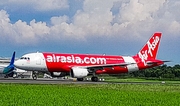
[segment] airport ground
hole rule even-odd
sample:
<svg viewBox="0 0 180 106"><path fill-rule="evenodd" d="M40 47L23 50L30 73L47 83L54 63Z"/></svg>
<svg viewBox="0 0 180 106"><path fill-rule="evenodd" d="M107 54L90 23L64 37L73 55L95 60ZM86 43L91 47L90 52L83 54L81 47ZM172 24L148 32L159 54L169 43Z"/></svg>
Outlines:
<svg viewBox="0 0 180 106"><path fill-rule="evenodd" d="M55 78L42 78L44 77L39 78L35 79L37 80L33 80L32 77L26 76L24 78L18 77L19 78L14 78L10 77L8 78L0 77L0 83L13 83L30 84L165 84L163 85L168 84L173 84L180 85L180 81L161 80L153 80L155 79L151 80L149 79L147 80L143 78L122 78L110 77L106 77L98 78L101 80L97 82L92 82L90 78L85 78L84 81L77 81L76 78L67 77Z"/></svg>

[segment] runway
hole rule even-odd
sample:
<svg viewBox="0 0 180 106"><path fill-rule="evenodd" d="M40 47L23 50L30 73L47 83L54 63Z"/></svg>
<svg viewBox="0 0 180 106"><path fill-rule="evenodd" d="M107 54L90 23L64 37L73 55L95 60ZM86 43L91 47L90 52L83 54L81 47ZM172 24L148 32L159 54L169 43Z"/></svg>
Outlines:
<svg viewBox="0 0 180 106"><path fill-rule="evenodd" d="M87 81L78 81L71 79L54 79L40 78L36 79L38 80L29 79L25 78L27 79L23 79L17 78L19 79L7 78L0 78L0 83L11 83L26 84L165 84L165 82L111 82L101 81L97 82Z"/></svg>
<svg viewBox="0 0 180 106"><path fill-rule="evenodd" d="M37 80L29 79L19 79L7 78L9 79L5 78L0 78L0 83L12 83L27 84L109 84L106 82L98 82L84 81L78 81L70 79L53 79L39 78Z"/></svg>

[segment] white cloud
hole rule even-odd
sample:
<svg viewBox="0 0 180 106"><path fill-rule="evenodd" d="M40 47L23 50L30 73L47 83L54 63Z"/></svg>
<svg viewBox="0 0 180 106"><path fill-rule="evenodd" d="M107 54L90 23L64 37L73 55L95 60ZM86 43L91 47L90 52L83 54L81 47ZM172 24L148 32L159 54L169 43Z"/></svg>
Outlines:
<svg viewBox="0 0 180 106"><path fill-rule="evenodd" d="M5 12L7 11L1 10L0 13L0 33L1 31L0 37L1 39L0 40L1 42L5 41L7 41L5 40L9 38L6 36L10 36L14 33L13 32L11 29L12 24L10 24L10 22L9 15Z"/></svg>
<svg viewBox="0 0 180 106"><path fill-rule="evenodd" d="M169 28L169 32L171 33L179 36L180 32L180 23L176 21L174 21L170 23Z"/></svg>
<svg viewBox="0 0 180 106"><path fill-rule="evenodd" d="M32 20L30 23L31 29L32 27L32 32L34 32L36 36L39 36L39 38L43 38L44 35L46 35L50 34L50 29L46 24L45 22L35 22L35 20Z"/></svg>
<svg viewBox="0 0 180 106"><path fill-rule="evenodd" d="M15 43L24 44L29 44L27 45L36 43L42 38L44 38L41 36L49 34L49 28L47 27L45 22L37 22L36 24L35 20L32 20L29 26L27 23L20 20L19 19L16 23L12 24L10 22L9 15L5 12L7 11L1 10L0 13L0 29L1 33L0 37L1 37L0 41L5 42L3 41L8 41L8 42L10 41Z"/></svg>
<svg viewBox="0 0 180 106"><path fill-rule="evenodd" d="M122 39L129 39L129 37L136 37L143 38L147 39L147 35L148 37L155 31L163 31L163 32L178 36L180 25L180 17L176 13L180 8L180 1L160 0L150 0L152 1L146 0L84 0L82 9L77 11L74 16L71 17L66 15L60 16L55 16L50 19L50 26L45 22L37 22L33 20L29 23L20 20L12 24L10 20L9 15L3 10L0 11L0 30L2 33L0 36L4 39L9 39L9 37L15 41L15 43L24 44L35 44L42 40L46 40L49 39L59 41L63 40L72 39L78 41L82 41L80 40L87 41L91 37L98 38L98 36L103 37L103 36ZM41 11L50 11L56 9L68 8L68 0L46 0L46 2L42 0L35 2L34 0L30 1L17 0L17 3L21 2L25 4L28 3L36 8ZM10 0L8 2L14 3L16 1Z"/></svg>
<svg viewBox="0 0 180 106"><path fill-rule="evenodd" d="M31 9L35 11L49 11L56 10L60 10L64 9L69 8L68 0L31 0L27 1L23 0L5 0L7 1L2 0L4 1L0 0L3 2L0 2L1 7L2 6L4 6L5 10L7 8L13 11L13 9L18 10L23 9L27 9L25 8Z"/></svg>
<svg viewBox="0 0 180 106"><path fill-rule="evenodd" d="M33 4L34 2L35 4L35 8L39 10L40 11L46 11L57 10L64 9L69 7L68 2L68 0L34 0Z"/></svg>
<svg viewBox="0 0 180 106"><path fill-rule="evenodd" d="M16 33L16 37L15 35L16 38L16 42L19 43L26 43L24 44L34 42L36 41L35 35L35 31L34 33L33 30L31 26L27 25L27 23L25 22L23 22L20 20L18 21L14 24L12 28L13 28L12 31L13 29Z"/></svg>
<svg viewBox="0 0 180 106"><path fill-rule="evenodd" d="M51 19L51 24L54 25L59 25L64 22L69 22L69 17L64 15L65 16L53 17Z"/></svg>

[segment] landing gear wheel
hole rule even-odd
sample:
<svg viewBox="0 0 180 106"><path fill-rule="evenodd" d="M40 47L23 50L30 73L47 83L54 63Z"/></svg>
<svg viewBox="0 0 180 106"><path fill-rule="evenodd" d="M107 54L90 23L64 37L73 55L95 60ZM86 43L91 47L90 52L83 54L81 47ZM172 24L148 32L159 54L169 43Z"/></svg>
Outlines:
<svg viewBox="0 0 180 106"><path fill-rule="evenodd" d="M34 71L33 70L32 76L33 80L36 80L37 78L37 73Z"/></svg>
<svg viewBox="0 0 180 106"><path fill-rule="evenodd" d="M34 79L32 80L36 80L37 78L37 76L35 74L32 78Z"/></svg>
<svg viewBox="0 0 180 106"><path fill-rule="evenodd" d="M17 73L14 73L13 76L13 78L17 78Z"/></svg>
<svg viewBox="0 0 180 106"><path fill-rule="evenodd" d="M8 75L5 75L4 78L8 78Z"/></svg>
<svg viewBox="0 0 180 106"><path fill-rule="evenodd" d="M77 78L77 81L83 81L83 78Z"/></svg>
<svg viewBox="0 0 180 106"><path fill-rule="evenodd" d="M91 79L93 82L97 82L98 81L98 77L93 76Z"/></svg>
<svg viewBox="0 0 180 106"><path fill-rule="evenodd" d="M21 74L21 78L24 78L23 74L22 76Z"/></svg>

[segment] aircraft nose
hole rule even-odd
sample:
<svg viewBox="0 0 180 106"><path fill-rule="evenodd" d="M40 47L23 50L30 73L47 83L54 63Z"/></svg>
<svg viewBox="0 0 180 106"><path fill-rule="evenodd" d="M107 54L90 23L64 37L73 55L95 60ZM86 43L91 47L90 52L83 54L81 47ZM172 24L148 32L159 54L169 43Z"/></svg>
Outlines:
<svg viewBox="0 0 180 106"><path fill-rule="evenodd" d="M14 62L14 66L18 68L22 66L21 62L18 60L17 60Z"/></svg>
<svg viewBox="0 0 180 106"><path fill-rule="evenodd" d="M18 60L13 63L15 64L13 65L18 66Z"/></svg>

